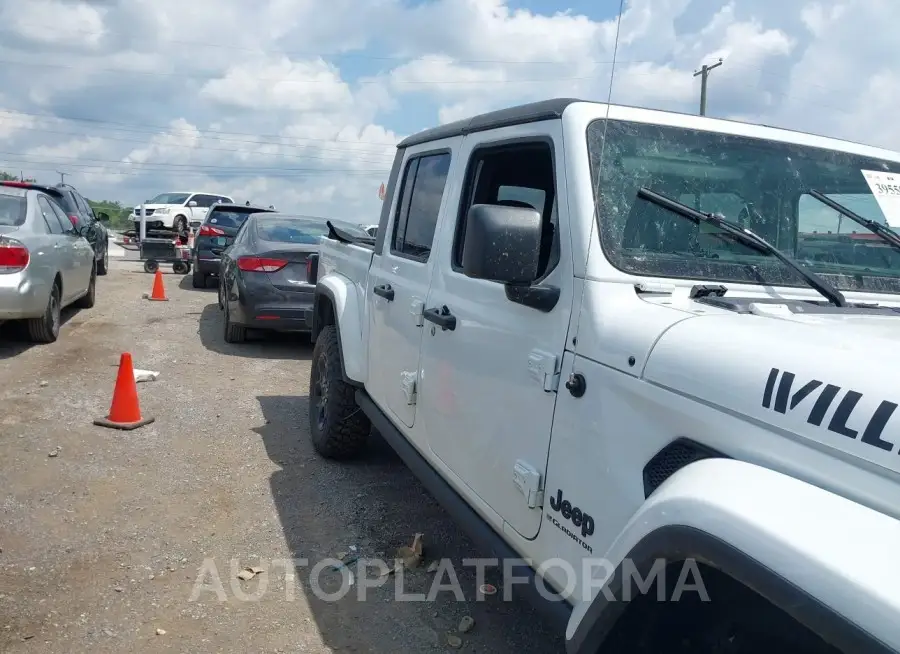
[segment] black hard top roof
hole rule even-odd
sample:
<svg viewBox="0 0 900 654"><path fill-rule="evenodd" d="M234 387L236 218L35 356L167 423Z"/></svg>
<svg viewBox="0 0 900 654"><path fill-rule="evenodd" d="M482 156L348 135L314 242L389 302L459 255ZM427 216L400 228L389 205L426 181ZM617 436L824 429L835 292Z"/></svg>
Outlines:
<svg viewBox="0 0 900 654"><path fill-rule="evenodd" d="M582 100L570 98L556 98L507 108L486 113L419 132L408 137L398 144L398 149L432 141L464 135L470 133L521 124L561 118L564 111L568 106Z"/></svg>
<svg viewBox="0 0 900 654"><path fill-rule="evenodd" d="M511 107L482 114L422 131L409 136L396 145L398 149L442 139L465 135L471 133L521 124L561 118L564 111L571 104L581 102L596 104L603 102L571 98L555 98ZM713 120L778 129L782 131L809 135L857 145L865 145L859 142L761 123L749 123L745 121L723 118L710 118ZM664 110L625 105L618 106L692 116L696 115L687 112Z"/></svg>

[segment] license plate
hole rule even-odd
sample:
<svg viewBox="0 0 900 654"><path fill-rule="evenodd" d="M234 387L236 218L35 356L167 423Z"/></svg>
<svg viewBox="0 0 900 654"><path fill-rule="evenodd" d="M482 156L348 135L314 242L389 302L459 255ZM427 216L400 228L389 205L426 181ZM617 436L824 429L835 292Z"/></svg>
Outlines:
<svg viewBox="0 0 900 654"><path fill-rule="evenodd" d="M214 245L221 247L223 247L227 246L228 242L226 241L228 241L227 237L221 237L221 236L215 238Z"/></svg>

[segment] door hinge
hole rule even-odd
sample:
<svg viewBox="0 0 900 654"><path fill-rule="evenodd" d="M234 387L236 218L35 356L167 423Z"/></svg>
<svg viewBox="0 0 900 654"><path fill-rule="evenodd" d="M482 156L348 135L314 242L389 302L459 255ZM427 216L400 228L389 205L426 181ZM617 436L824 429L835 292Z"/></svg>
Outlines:
<svg viewBox="0 0 900 654"><path fill-rule="evenodd" d="M540 472L523 460L517 460L514 466L514 483L526 498L527 506L532 509L542 507L544 493L541 485L542 477Z"/></svg>
<svg viewBox="0 0 900 654"><path fill-rule="evenodd" d="M528 364L529 373L531 377L541 384L544 391L549 392L555 392L558 390L560 381L559 358L555 355L534 349L529 355Z"/></svg>
<svg viewBox="0 0 900 654"><path fill-rule="evenodd" d="M424 313L425 301L419 298L413 298L410 307L410 314L413 316L415 325L419 327L424 326Z"/></svg>

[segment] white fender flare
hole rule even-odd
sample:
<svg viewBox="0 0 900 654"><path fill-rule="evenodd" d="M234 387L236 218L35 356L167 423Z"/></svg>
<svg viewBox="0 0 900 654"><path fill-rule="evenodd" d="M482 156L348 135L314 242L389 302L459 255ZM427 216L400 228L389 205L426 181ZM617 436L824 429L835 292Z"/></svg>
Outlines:
<svg viewBox="0 0 900 654"><path fill-rule="evenodd" d="M900 521L808 483L753 464L727 459L708 459L688 465L675 473L647 499L613 544L606 556L609 566L584 586L591 595L576 603L565 634L568 653L594 652L625 606L620 596L629 570L645 576L658 558L674 562L693 559L717 568L756 591L844 651L900 652L900 583ZM609 578L610 566L616 569Z"/></svg>
<svg viewBox="0 0 900 654"><path fill-rule="evenodd" d="M353 282L345 276L332 272L319 279L316 286L312 320L312 339L316 338L323 327L333 320L337 331L341 353L341 363L345 380L356 385L364 384L367 371L367 358L363 343L363 332L365 314L361 309L358 295Z"/></svg>

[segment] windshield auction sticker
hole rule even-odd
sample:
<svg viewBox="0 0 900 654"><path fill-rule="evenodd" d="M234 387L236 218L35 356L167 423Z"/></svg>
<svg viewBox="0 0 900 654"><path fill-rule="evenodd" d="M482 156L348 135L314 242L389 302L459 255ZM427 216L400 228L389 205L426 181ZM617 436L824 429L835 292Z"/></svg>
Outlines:
<svg viewBox="0 0 900 654"><path fill-rule="evenodd" d="M881 210L889 226L894 227L900 227L900 175L882 171L860 170L863 175Z"/></svg>

